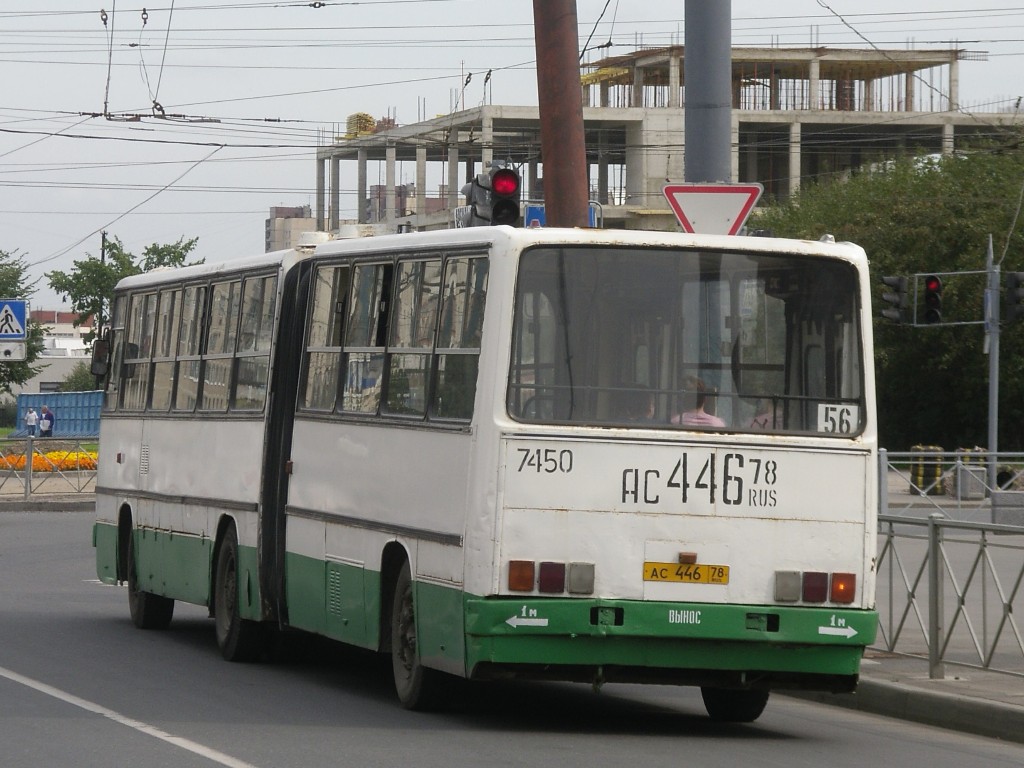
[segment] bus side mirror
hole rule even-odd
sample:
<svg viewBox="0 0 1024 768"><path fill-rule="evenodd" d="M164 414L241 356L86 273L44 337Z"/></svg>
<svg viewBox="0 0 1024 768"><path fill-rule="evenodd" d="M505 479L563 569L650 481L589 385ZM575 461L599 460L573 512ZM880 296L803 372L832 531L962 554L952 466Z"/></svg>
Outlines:
<svg viewBox="0 0 1024 768"><path fill-rule="evenodd" d="M101 378L105 377L109 368L110 346L109 336L104 336L103 338L95 340L93 345L92 356L90 367L90 372L94 377Z"/></svg>

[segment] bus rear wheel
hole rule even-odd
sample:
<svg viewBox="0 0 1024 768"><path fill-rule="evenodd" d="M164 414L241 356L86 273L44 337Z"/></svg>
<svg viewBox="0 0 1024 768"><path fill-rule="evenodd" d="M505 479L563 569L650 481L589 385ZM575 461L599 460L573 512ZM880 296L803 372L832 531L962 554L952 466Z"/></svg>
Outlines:
<svg viewBox="0 0 1024 768"><path fill-rule="evenodd" d="M172 619L174 607L174 600L169 598L144 591L139 586L135 538L135 531L130 531L128 537L127 560L127 574L129 606L132 621L136 628L162 630L168 627Z"/></svg>
<svg viewBox="0 0 1024 768"><path fill-rule="evenodd" d="M440 703L442 683L441 673L421 666L412 583L409 563L405 562L396 580L392 604L391 627L391 649L394 684L400 702L404 708L412 710L426 710L434 708Z"/></svg>
<svg viewBox="0 0 1024 768"><path fill-rule="evenodd" d="M769 691L751 690L736 690L702 687L701 691L706 710L711 719L720 722L745 723L753 722L761 715L765 708L769 697Z"/></svg>
<svg viewBox="0 0 1024 768"><path fill-rule="evenodd" d="M228 661L243 662L256 660L262 652L261 628L258 622L242 619L239 613L239 575L237 534L233 526L226 531L218 553L215 574L214 597L214 613L217 641L223 657Z"/></svg>

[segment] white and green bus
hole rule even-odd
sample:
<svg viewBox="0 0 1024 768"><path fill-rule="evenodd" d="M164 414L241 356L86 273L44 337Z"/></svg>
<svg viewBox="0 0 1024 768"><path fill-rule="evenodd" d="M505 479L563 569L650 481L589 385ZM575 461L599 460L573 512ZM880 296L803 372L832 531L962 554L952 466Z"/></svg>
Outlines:
<svg viewBox="0 0 1024 768"><path fill-rule="evenodd" d="M141 628L166 628L177 600L208 606L226 659L256 659L271 630L300 630L391 655L398 698L409 709L437 705L450 679L538 678L590 682L645 682L700 686L710 716L736 722L756 719L773 689L853 690L865 646L875 639L876 431L868 270L864 252L853 244L645 232L482 227L322 243L314 248L133 276L117 286L108 353L94 537L100 579L127 583L132 620Z"/></svg>

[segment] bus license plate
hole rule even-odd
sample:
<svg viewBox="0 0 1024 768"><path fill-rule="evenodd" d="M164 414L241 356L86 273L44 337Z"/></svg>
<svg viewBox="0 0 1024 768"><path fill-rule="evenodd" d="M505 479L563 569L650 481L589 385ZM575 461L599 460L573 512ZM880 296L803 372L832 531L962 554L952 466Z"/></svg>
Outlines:
<svg viewBox="0 0 1024 768"><path fill-rule="evenodd" d="M659 582L669 582L728 585L729 579L729 566L696 563L691 564L668 563L647 561L644 565L644 581Z"/></svg>

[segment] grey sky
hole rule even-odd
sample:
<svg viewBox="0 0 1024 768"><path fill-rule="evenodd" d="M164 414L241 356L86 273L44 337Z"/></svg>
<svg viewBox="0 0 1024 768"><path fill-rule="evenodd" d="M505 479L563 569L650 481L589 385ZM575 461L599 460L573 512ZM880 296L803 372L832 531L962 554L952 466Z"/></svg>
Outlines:
<svg viewBox="0 0 1024 768"><path fill-rule="evenodd" d="M263 251L263 222L270 206L314 204L314 150L358 111L407 123L448 112L462 104L536 104L531 1L397 0L329 1L314 9L308 0L160 0L143 14L141 1L4 0L0 16L0 249L26 254L35 278L99 250L101 228L138 255L147 244L199 236L198 254L213 262ZM1012 109L1022 91L1019 74L1024 52L1024 6L979 2L835 0L732 0L734 45L967 48L979 56L961 65L961 96L967 108ZM581 46L592 33L593 58L682 41L684 0L578 0ZM32 303L39 308L59 308L59 301L42 279ZM402 181L413 181L412 167L401 169ZM493 71L485 93L484 73Z"/></svg>

